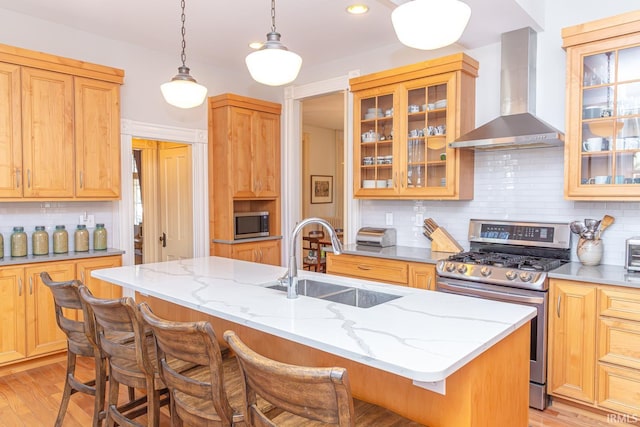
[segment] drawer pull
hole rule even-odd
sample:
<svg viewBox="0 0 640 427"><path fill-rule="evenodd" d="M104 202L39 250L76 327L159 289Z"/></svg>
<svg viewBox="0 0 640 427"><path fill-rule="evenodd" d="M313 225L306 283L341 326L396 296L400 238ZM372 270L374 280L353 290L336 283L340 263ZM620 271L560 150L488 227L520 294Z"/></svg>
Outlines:
<svg viewBox="0 0 640 427"><path fill-rule="evenodd" d="M557 317L560 317L560 309L561 299L561 295L558 295L557 301L557 305L556 309L557 313Z"/></svg>
<svg viewBox="0 0 640 427"><path fill-rule="evenodd" d="M18 296L22 296L22 279L20 278L18 278L18 290L19 292Z"/></svg>
<svg viewBox="0 0 640 427"><path fill-rule="evenodd" d="M29 294L32 295L33 293L33 279L31 276L29 279Z"/></svg>
<svg viewBox="0 0 640 427"><path fill-rule="evenodd" d="M31 174L30 169L27 169L27 188L31 189Z"/></svg>
<svg viewBox="0 0 640 427"><path fill-rule="evenodd" d="M17 188L20 188L21 184L21 172L20 168L16 168L16 182Z"/></svg>
<svg viewBox="0 0 640 427"><path fill-rule="evenodd" d="M361 270L369 271L373 269L372 268L366 265L358 265L357 268Z"/></svg>

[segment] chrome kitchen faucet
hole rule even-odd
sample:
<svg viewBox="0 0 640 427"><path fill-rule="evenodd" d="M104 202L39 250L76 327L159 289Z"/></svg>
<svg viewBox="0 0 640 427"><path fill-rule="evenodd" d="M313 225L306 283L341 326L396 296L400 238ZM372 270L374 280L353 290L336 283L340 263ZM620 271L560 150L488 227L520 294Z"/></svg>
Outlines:
<svg viewBox="0 0 640 427"><path fill-rule="evenodd" d="M334 254L339 255L342 253L342 245L334 229L329 222L321 218L311 217L303 220L297 224L292 233L289 247L290 253L287 275L281 279L287 279L287 298L294 299L298 297L298 293L297 289L298 281L297 268L298 270L296 254L297 252L296 244L298 235L303 228L308 225L313 223L322 225L326 229L329 234Z"/></svg>

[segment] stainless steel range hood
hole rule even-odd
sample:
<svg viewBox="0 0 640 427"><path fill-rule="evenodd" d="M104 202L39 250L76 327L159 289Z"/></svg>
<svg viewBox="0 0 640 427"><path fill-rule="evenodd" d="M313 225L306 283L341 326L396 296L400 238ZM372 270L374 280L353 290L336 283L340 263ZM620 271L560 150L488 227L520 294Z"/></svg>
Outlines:
<svg viewBox="0 0 640 427"><path fill-rule="evenodd" d="M462 136L449 145L453 148L468 148L478 150L497 150L535 148L555 146L562 146L564 142L564 134L535 116L536 74L536 61L537 35L533 29L528 27L502 34L501 41L501 116L485 124Z"/></svg>

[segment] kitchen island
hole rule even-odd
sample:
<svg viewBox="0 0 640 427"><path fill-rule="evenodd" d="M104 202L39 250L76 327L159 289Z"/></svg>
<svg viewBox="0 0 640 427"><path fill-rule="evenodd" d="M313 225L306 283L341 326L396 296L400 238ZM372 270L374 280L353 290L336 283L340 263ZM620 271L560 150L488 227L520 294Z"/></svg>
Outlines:
<svg viewBox="0 0 640 427"><path fill-rule="evenodd" d="M301 271L300 278L311 278L358 288L399 295L397 299L369 308L361 308L304 296L290 301L283 292L268 288L284 273L285 268L216 257L206 257L93 271L92 276L137 292L137 299L149 301L156 314L175 320L210 320L220 340L225 329L232 329L255 350L269 357L289 363L322 366L342 366L348 369L354 396L386 407L402 415L430 426L527 426L528 412L529 362L529 320L535 316L535 310L528 307Z"/></svg>

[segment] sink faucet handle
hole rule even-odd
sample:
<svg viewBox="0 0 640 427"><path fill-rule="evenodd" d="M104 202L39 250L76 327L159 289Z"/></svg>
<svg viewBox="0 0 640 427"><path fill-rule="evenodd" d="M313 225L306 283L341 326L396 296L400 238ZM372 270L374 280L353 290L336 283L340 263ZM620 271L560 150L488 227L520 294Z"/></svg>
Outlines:
<svg viewBox="0 0 640 427"><path fill-rule="evenodd" d="M289 279L289 275L288 270L285 270L285 271L282 276L278 277L277 280L281 285L286 286L287 286Z"/></svg>

